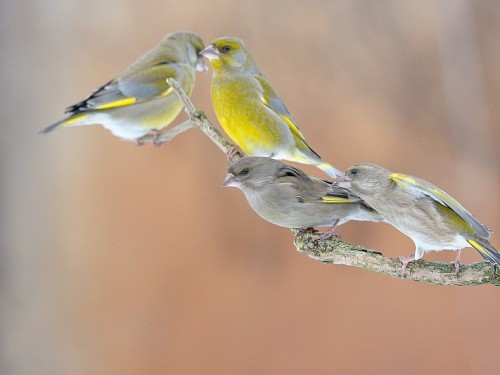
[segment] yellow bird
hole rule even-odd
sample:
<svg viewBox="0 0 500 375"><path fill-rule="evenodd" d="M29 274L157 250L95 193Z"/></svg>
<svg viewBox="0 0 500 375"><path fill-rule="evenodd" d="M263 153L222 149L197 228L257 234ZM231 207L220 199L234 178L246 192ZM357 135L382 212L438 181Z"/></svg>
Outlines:
<svg viewBox="0 0 500 375"><path fill-rule="evenodd" d="M211 89L212 100L215 113L222 127L228 135L244 153L250 156L262 156L293 161L317 166L332 177L343 175L340 171L321 159L319 155L307 144L297 124L270 84L262 74L241 39L230 37L225 37L214 40L210 45L199 53L209 59L213 70Z"/></svg>
<svg viewBox="0 0 500 375"><path fill-rule="evenodd" d="M86 99L66 109L68 117L44 129L40 133L47 133L59 127L67 127L99 124L110 131L116 136L125 140L136 140L140 143L140 138L148 134L158 135L160 130L170 124L177 116L183 108L183 104L165 80L170 77L176 79L187 95L191 95L195 82L195 70L206 71L207 67L199 53L204 47L203 41L199 35L191 32L176 32L168 35L157 45L146 53L127 68L116 78L110 81L96 90Z"/></svg>

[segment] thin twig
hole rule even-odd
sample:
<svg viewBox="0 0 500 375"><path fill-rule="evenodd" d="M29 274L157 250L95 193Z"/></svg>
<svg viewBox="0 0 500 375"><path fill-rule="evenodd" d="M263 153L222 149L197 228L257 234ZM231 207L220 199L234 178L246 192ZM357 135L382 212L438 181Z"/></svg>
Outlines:
<svg viewBox="0 0 500 375"><path fill-rule="evenodd" d="M155 137L154 135L148 134L140 138L141 143L149 142L154 143L158 145L168 142L178 135L192 128L198 127L193 121L187 120L180 124L179 124L165 132L164 132L159 135Z"/></svg>
<svg viewBox="0 0 500 375"><path fill-rule="evenodd" d="M197 110L189 98L174 78L168 78L167 82L176 93L184 104L190 120L198 126L226 155L234 146L231 143L227 142L221 134L209 121L203 111Z"/></svg>

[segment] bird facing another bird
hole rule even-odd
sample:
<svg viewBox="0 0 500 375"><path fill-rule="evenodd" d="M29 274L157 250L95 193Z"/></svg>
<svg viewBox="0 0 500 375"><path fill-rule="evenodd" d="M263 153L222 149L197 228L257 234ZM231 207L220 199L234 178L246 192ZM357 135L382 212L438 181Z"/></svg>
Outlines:
<svg viewBox="0 0 500 375"><path fill-rule="evenodd" d="M458 274L459 269L460 249L467 247L474 247L486 261L500 266L500 253L487 241L491 233L487 227L480 223L458 202L448 194L425 180L415 177L399 173L394 173L384 168L371 164L364 163L355 165L347 169L344 176L335 183L339 186L347 188L354 194L361 198L372 207L389 223L412 239L416 247L415 253L406 258L400 258L403 263L403 274L409 261L421 258L427 251L448 249L459 251L454 263Z"/></svg>
<svg viewBox="0 0 500 375"><path fill-rule="evenodd" d="M382 217L359 198L351 194L345 189L333 185L332 183L309 176L299 169L267 157L245 157L236 161L230 165L227 176L223 182L223 186L232 186L241 189L253 210L264 219L276 225L291 228L312 228L318 226L330 226L330 230L323 234L322 239L327 238L334 234L335 225L340 225L350 220L371 221L383 221Z"/></svg>
<svg viewBox="0 0 500 375"><path fill-rule="evenodd" d="M249 156L265 156L280 160L283 159L316 166L332 177L342 175L340 171L321 159L319 155L308 145L297 124L266 78L262 75L251 55L241 39L230 37L223 37L215 40L200 53L210 60L213 71L211 90L213 107L217 117L223 129L242 151Z"/></svg>
<svg viewBox="0 0 500 375"><path fill-rule="evenodd" d="M458 274L459 268L460 250L465 247L474 247L486 261L500 266L500 254L489 242L490 231L480 223L459 203L445 192L424 180L399 173L393 173L384 168L371 164L358 164L349 168L345 175L323 160L309 146L292 116L259 69L241 39L229 37L217 38L205 49L200 35L189 32L176 32L168 35L156 46L123 71L119 76L96 90L86 99L66 109L68 117L42 130L44 134L60 127L100 124L121 139L139 141L148 134L158 135L160 130L171 123L183 108L183 104L165 79L174 78L189 97L195 84L195 70L206 71L202 56L209 58L213 71L211 90L213 107L223 129L242 151L249 156L231 164L223 186L235 186L242 190L250 205L259 216L276 225L292 228L332 227L321 237L326 238L333 234L335 226L351 220L388 222L412 239L416 247L416 253L403 260L403 273L410 261L421 258L427 251L449 249L459 251L454 263ZM333 177L344 175L336 184L309 176L299 169L280 163L280 158L316 166Z"/></svg>
<svg viewBox="0 0 500 375"><path fill-rule="evenodd" d="M66 109L68 117L44 129L41 133L47 133L59 127L67 127L99 124L110 131L116 136L125 140L138 140L148 134L158 135L160 130L170 124L177 117L184 105L166 81L167 78L174 78L180 85L187 95L191 95L195 82L195 70L206 71L207 69L199 53L204 47L202 39L199 35L191 32L176 32L167 35L160 43L146 53L127 68L116 78L110 81L96 90L86 99Z"/></svg>

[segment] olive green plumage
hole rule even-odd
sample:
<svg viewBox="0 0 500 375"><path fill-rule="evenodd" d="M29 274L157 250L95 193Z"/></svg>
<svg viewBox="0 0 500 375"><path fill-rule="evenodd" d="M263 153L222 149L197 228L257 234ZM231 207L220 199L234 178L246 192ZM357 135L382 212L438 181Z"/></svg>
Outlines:
<svg viewBox="0 0 500 375"><path fill-rule="evenodd" d="M199 52L205 47L199 35L189 32L176 32L166 36L160 43L146 53L127 68L116 78L110 81L96 90L86 99L66 109L68 117L44 129L41 133L47 133L59 127L65 127L100 124L118 137L127 140L136 140L151 132L159 131L173 121L183 108L183 104L165 80L172 77L177 80L187 95L191 95L195 82L195 70L207 71Z"/></svg>
<svg viewBox="0 0 500 375"><path fill-rule="evenodd" d="M250 156L265 156L277 159L284 159L317 166L334 178L342 173L321 159L318 154L309 147L297 124L270 84L260 72L256 64L242 40L230 37L223 37L214 41L200 53L209 59L213 70L211 89L213 107L220 124L228 135L244 153Z"/></svg>

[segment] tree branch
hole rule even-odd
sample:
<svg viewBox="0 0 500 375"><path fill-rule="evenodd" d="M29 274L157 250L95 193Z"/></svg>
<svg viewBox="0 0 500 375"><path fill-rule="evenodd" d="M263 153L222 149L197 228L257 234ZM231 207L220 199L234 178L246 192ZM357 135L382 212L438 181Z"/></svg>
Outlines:
<svg viewBox="0 0 500 375"><path fill-rule="evenodd" d="M154 143L156 145L160 145L164 143L168 142L181 133L189 129L193 128L197 126L194 122L188 120L184 122L155 137L156 136L152 134L148 134L140 138L140 144L148 142Z"/></svg>
<svg viewBox="0 0 500 375"><path fill-rule="evenodd" d="M302 233L297 229L292 229L295 239L295 245L298 251L317 261L327 264L337 264L357 267L393 277L439 285L471 286L488 284L500 286L500 271L494 266L487 262L476 263L460 266L460 274L456 277L454 265L443 262L432 262L423 260L413 261L409 263L404 276L401 275L401 263L398 259L386 257L381 253L376 251L347 243L333 237L326 240L319 240L317 234L311 233ZM203 111L197 110L189 98L174 79L168 77L167 81L185 105L189 120L162 134L157 139L161 142L168 141L185 130L196 127L202 131L226 154L234 147L231 143L227 142L221 134L209 121Z"/></svg>
<svg viewBox="0 0 500 375"><path fill-rule="evenodd" d="M298 251L317 261L327 264L338 264L352 266L398 278L415 281L419 281L437 285L444 285L467 286L489 284L500 286L500 272L495 266L487 262L475 263L461 266L459 276L455 275L455 266L445 262L432 262L423 260L413 261L408 264L405 274L401 275L402 262L395 258L387 257L376 251L347 243L333 237L326 240L319 240L317 234L302 234L296 229L291 229L295 236L295 245Z"/></svg>

